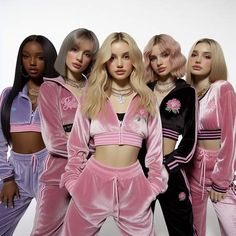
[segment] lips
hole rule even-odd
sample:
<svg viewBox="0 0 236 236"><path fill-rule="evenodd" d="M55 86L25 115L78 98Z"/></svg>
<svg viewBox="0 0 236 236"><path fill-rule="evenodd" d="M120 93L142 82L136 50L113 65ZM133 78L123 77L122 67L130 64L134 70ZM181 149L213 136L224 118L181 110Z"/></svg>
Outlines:
<svg viewBox="0 0 236 236"><path fill-rule="evenodd" d="M73 63L72 62L73 67L77 69L80 69L82 67L81 64Z"/></svg>
<svg viewBox="0 0 236 236"><path fill-rule="evenodd" d="M191 67L195 70L201 70L203 68L201 66L195 65Z"/></svg>
<svg viewBox="0 0 236 236"><path fill-rule="evenodd" d="M118 75L123 75L125 72L125 70L118 70L114 72Z"/></svg>
<svg viewBox="0 0 236 236"><path fill-rule="evenodd" d="M161 73L165 71L167 69L165 67L161 67L157 69L158 73Z"/></svg>
<svg viewBox="0 0 236 236"><path fill-rule="evenodd" d="M28 70L30 74L38 74L38 69L34 68Z"/></svg>

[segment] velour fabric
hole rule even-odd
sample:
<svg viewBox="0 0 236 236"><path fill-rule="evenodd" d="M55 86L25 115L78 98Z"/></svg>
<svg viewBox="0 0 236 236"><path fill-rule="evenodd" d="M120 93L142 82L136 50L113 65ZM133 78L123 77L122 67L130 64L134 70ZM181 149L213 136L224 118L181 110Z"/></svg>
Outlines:
<svg viewBox="0 0 236 236"><path fill-rule="evenodd" d="M114 219L122 235L152 236L154 235L153 214L150 208L150 204L155 197L150 184L146 178L138 161L130 166L122 168L114 168L106 166L97 161L93 158L90 158L87 163L85 168L81 174L78 180L71 190L72 198L66 214L62 235L65 236L72 236L97 235L106 218L110 216Z"/></svg>
<svg viewBox="0 0 236 236"><path fill-rule="evenodd" d="M90 148L89 144L91 139L96 140L98 136L102 141L99 145L107 145L107 143L111 144L110 138L108 142L107 138L110 134L114 134L115 139L113 140L113 144L123 145L125 144L140 147L142 143L142 140L146 139L147 153L145 157L145 165L149 168L148 179L152 187L154 193L157 195L167 189L167 185L168 175L166 170L162 163L163 162L162 145L162 130L160 117L158 109L155 116L150 116L144 108L137 108L139 97L137 94L132 98L125 115L122 124L119 121L115 112L114 111L108 98L105 103L103 108L99 113L96 118L90 120L82 113L80 108L78 107L75 117L74 124L68 142L68 152L69 158L66 167L66 171L62 176L61 186L65 185L69 192L70 192L79 177L85 166L90 152ZM80 104L82 107L82 100Z"/></svg>

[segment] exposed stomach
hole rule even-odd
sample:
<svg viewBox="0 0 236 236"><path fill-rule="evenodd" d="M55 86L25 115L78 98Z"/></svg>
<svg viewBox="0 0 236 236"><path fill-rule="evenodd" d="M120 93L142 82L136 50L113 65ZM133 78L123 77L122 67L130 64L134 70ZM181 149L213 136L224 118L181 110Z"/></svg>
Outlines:
<svg viewBox="0 0 236 236"><path fill-rule="evenodd" d="M198 147L209 150L216 150L220 149L220 145L221 141L220 139L217 139L213 140L198 140L197 145Z"/></svg>
<svg viewBox="0 0 236 236"><path fill-rule="evenodd" d="M12 150L17 153L24 154L31 154L39 151L45 148L45 144L44 143L40 132L13 132L12 134L11 132L12 144Z"/></svg>
<svg viewBox="0 0 236 236"><path fill-rule="evenodd" d="M174 151L175 150L176 142L175 140L168 138L164 138L163 141L163 154L166 155Z"/></svg>
<svg viewBox="0 0 236 236"><path fill-rule="evenodd" d="M126 167L131 165L135 163L137 160L138 155L140 148L138 147L127 145L105 145L101 146L96 146L96 151L94 157L96 160L105 165L115 167Z"/></svg>

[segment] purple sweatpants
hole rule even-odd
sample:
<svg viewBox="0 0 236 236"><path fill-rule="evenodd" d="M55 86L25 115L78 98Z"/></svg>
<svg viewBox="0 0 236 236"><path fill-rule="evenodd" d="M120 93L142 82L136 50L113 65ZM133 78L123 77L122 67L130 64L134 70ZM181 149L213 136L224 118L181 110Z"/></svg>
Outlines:
<svg viewBox="0 0 236 236"><path fill-rule="evenodd" d="M191 176L189 180L191 190L194 221L194 224L197 230L199 236L206 236L206 222L207 206L209 195L209 190L212 183L210 178L211 174L211 166L207 165L210 159L215 160L218 153L217 151L210 151L201 148L197 148L194 158L201 160L206 163L204 167L202 163L195 164L195 168L191 170ZM221 233L222 236L232 236L236 235L236 194L235 187L232 182L232 186L228 190L225 199L213 204L214 209L219 222ZM196 166L199 164L199 168Z"/></svg>
<svg viewBox="0 0 236 236"><path fill-rule="evenodd" d="M47 150L44 149L36 153L30 154L22 154L16 153L12 151L11 152L9 159L10 164L14 167L15 176L15 180L19 188L20 195L19 199L14 198L14 208L5 208L4 203L0 204L0 235L9 236L13 235L13 233L19 221L24 214L30 203L33 198L38 198L39 182L39 177L43 171L45 158L48 154ZM0 188L1 190L4 182L0 181Z"/></svg>
<svg viewBox="0 0 236 236"><path fill-rule="evenodd" d="M153 214L150 207L151 202L156 198L147 179L144 175L141 167L138 161L130 166L122 168L114 168L105 166L93 158L90 158L87 163L77 182L71 192L72 198L65 217L62 235L65 236L91 236L97 234L107 217L112 216L116 223L122 235L149 236L155 236L153 220Z"/></svg>

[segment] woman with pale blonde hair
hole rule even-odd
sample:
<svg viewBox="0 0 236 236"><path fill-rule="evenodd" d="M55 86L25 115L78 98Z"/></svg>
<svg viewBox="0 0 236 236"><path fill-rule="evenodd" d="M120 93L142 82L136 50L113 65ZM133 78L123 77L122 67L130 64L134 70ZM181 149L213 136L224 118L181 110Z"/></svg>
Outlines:
<svg viewBox="0 0 236 236"><path fill-rule="evenodd" d="M213 39L204 38L196 42L190 51L187 67L187 81L193 85L197 91L199 103L198 130L198 139L197 146L191 167L188 171L188 175L191 189L194 222L199 236L204 236L206 233L206 215L208 196L210 198L218 218L222 235L236 235L236 201L235 182L236 160L236 97L235 92L231 84L227 81L227 71L224 56L220 45Z"/></svg>
<svg viewBox="0 0 236 236"><path fill-rule="evenodd" d="M160 203L167 227L170 236L184 235L189 236L194 235L193 218L191 200L189 190L189 184L186 177L185 170L188 166L193 156L196 142L196 95L194 89L181 78L185 73L185 66L186 60L181 52L181 48L178 42L169 35L165 34L160 34L152 37L148 43L144 50L144 63L148 85L156 96L159 103L160 112L162 123L164 159L163 162L169 173L168 189L165 193L161 194L157 197ZM141 151L139 156L142 164L143 155ZM153 203L153 211L155 205Z"/></svg>
<svg viewBox="0 0 236 236"><path fill-rule="evenodd" d="M81 98L81 105L77 110L68 145L69 158L65 173L63 174L61 184L67 188L72 197L65 219L62 236L77 235L96 235L107 217L112 216L120 230L122 235L154 235L153 214L149 206L159 193L166 191L168 175L162 163L162 145L161 124L158 110L156 106L154 97L144 82L144 70L142 62L142 55L135 42L127 33L113 33L106 38L98 53L96 61L90 76L85 96ZM147 146L146 164L150 171L147 180L137 159L142 140L146 138ZM88 159L91 152L92 156Z"/></svg>

